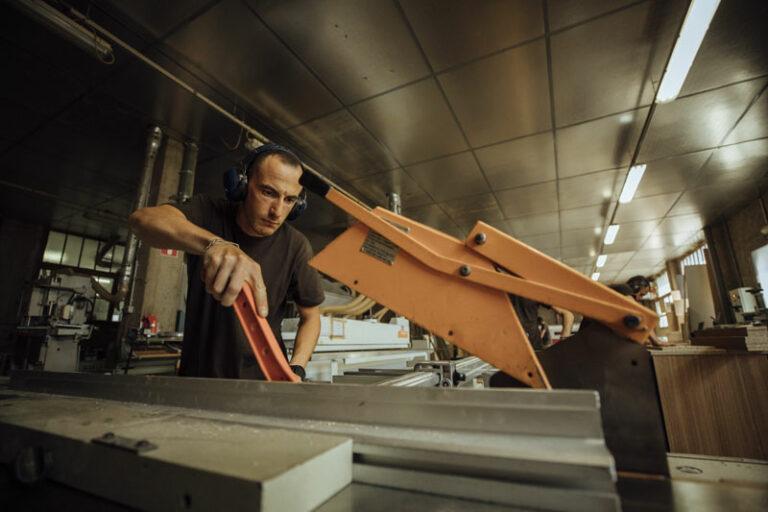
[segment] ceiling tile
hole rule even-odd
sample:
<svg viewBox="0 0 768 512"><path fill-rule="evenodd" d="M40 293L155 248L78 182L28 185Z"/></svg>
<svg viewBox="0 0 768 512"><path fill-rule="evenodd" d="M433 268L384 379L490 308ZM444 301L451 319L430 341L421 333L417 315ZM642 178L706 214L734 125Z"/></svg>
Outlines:
<svg viewBox="0 0 768 512"><path fill-rule="evenodd" d="M548 0L549 21L552 30L558 30L564 27L574 25L619 9L634 2L635 0Z"/></svg>
<svg viewBox="0 0 768 512"><path fill-rule="evenodd" d="M634 239L638 238L645 239L653 232L660 222L657 218L656 220L639 221L631 222L625 222L620 224L620 228L616 240L621 241L628 239Z"/></svg>
<svg viewBox="0 0 768 512"><path fill-rule="evenodd" d="M543 39L470 64L438 76L448 98L472 146L476 147L547 130L551 127L545 46Z"/></svg>
<svg viewBox="0 0 768 512"><path fill-rule="evenodd" d="M688 187L692 180L695 180L700 169L712 152L707 150L648 162L644 175L635 195L636 198L683 191Z"/></svg>
<svg viewBox="0 0 768 512"><path fill-rule="evenodd" d="M706 185L695 187L684 192L669 214L675 216L689 214L698 214L706 222L710 222L722 212L732 206L758 196L758 191L752 181L734 181L732 182L724 182L714 185Z"/></svg>
<svg viewBox="0 0 768 512"><path fill-rule="evenodd" d="M552 181L550 182L504 190L496 193L498 200L506 218L510 218L539 213L553 212L558 209L557 201L556 182Z"/></svg>
<svg viewBox="0 0 768 512"><path fill-rule="evenodd" d="M428 79L362 102L351 107L352 112L371 130L378 140L384 143L401 163L407 164L461 151L468 148L446 104L433 79Z"/></svg>
<svg viewBox="0 0 768 512"><path fill-rule="evenodd" d="M493 190L499 190L548 181L556 178L552 133L547 133L526 137L476 150L475 153Z"/></svg>
<svg viewBox="0 0 768 512"><path fill-rule="evenodd" d="M559 249L560 245L560 233L555 232L553 233L549 233L531 236L519 237L518 240L536 249L541 251L555 248Z"/></svg>
<svg viewBox="0 0 768 512"><path fill-rule="evenodd" d="M621 170L608 170L572 178L562 179L558 183L559 191L560 208L567 209L606 203L617 200L622 184L625 171Z"/></svg>
<svg viewBox="0 0 768 512"><path fill-rule="evenodd" d="M532 215L519 217L505 221L509 229L515 237L524 237L542 234L559 232L559 224L558 213L551 213Z"/></svg>
<svg viewBox="0 0 768 512"><path fill-rule="evenodd" d="M595 205L580 208L564 210L560 211L561 217L561 226L563 231L585 228L591 229L602 228L607 210L606 206Z"/></svg>
<svg viewBox="0 0 768 512"><path fill-rule="evenodd" d="M559 177L562 178L584 174L594 171L620 168L629 163L648 110L644 108L635 111L619 114L557 130L557 148Z"/></svg>
<svg viewBox="0 0 768 512"><path fill-rule="evenodd" d="M307 69L258 19L245 5L236 0L224 0L170 36L164 43L183 55L192 63L248 101L264 118L281 127L292 126L338 109L341 105L331 94Z"/></svg>
<svg viewBox="0 0 768 512"><path fill-rule="evenodd" d="M768 6L765 2L743 1L721 1L680 93L684 95L756 77L768 73L768 63L765 33L759 20L768 20Z"/></svg>
<svg viewBox="0 0 768 512"><path fill-rule="evenodd" d="M588 265L594 263L596 248L597 248L595 244L582 244L584 245L561 247L561 256L565 262L572 266Z"/></svg>
<svg viewBox="0 0 768 512"><path fill-rule="evenodd" d="M664 194L642 198L632 200L630 203L620 204L615 218L615 222L620 224L626 222L650 220L664 217L675 202L680 196L679 192Z"/></svg>
<svg viewBox="0 0 768 512"><path fill-rule="evenodd" d="M503 214L492 194L488 193L445 202L440 204L444 212L460 226L472 226L478 221L482 221L488 223L503 220Z"/></svg>
<svg viewBox="0 0 768 512"><path fill-rule="evenodd" d="M438 205L433 204L423 206L405 209L402 214L416 221L427 225L439 230L453 234L457 229L456 223L452 221Z"/></svg>
<svg viewBox="0 0 768 512"><path fill-rule="evenodd" d="M328 168L341 180L350 180L377 172L397 167L396 161L382 145L376 141L348 111L342 110L292 129L289 133L297 145L324 168Z"/></svg>
<svg viewBox="0 0 768 512"><path fill-rule="evenodd" d="M700 183L709 185L719 183L759 179L768 172L768 138L747 142L722 147L716 150L709 161L700 174Z"/></svg>
<svg viewBox="0 0 768 512"><path fill-rule="evenodd" d="M565 230L561 231L561 243L562 247L571 246L595 245L596 241L600 240L600 235L596 233L595 229L591 228L579 228L581 229Z"/></svg>
<svg viewBox="0 0 768 512"><path fill-rule="evenodd" d="M558 126L565 125L650 104L654 95L652 82L660 79L680 21L684 15L687 2L677 0L664 2L644 2L552 36L551 44L556 120Z"/></svg>
<svg viewBox="0 0 768 512"><path fill-rule="evenodd" d="M694 236L690 233L683 233L668 235L657 234L655 233L648 238L640 250L664 248L668 250L673 250L680 247L684 247L688 245L688 241Z"/></svg>
<svg viewBox="0 0 768 512"><path fill-rule="evenodd" d="M768 89L764 89L760 97L749 109L746 114L739 122L735 128L727 138L725 143L728 144L764 137L768 137Z"/></svg>
<svg viewBox="0 0 768 512"><path fill-rule="evenodd" d="M311 1L287 0L265 2L249 0L249 2L264 20L299 56L346 105L427 76L430 71L395 3L376 0L361 0L342 2L330 0Z"/></svg>
<svg viewBox="0 0 768 512"><path fill-rule="evenodd" d="M470 152L465 152L459 154L407 167L406 171L415 181L437 201L445 201L489 191L481 172L474 158Z"/></svg>
<svg viewBox="0 0 768 512"><path fill-rule="evenodd" d="M629 251L617 252L609 254L607 256L605 265L599 269L600 272L619 271L628 263L635 254L636 251L631 250Z"/></svg>
<svg viewBox="0 0 768 512"><path fill-rule="evenodd" d="M670 216L662 220L662 221L655 230L655 233L666 236L670 235L683 234L689 235L700 230L704 227L704 221L699 215L693 214L692 215Z"/></svg>
<svg viewBox="0 0 768 512"><path fill-rule="evenodd" d="M210 0L191 0L177 3L159 2L152 0L133 0L126 2L112 0L107 3L124 15L138 23L156 37L161 37L173 28L177 26L206 5L210 4Z"/></svg>
<svg viewBox="0 0 768 512"><path fill-rule="evenodd" d="M463 0L405 0L400 2L413 28L433 67L437 71L543 35L544 31L542 9L539 2L528 0L516 0L467 2Z"/></svg>
<svg viewBox="0 0 768 512"><path fill-rule="evenodd" d="M658 105L655 112L640 154L640 161L653 159L715 147L719 144L745 110L753 98L767 82L761 79L733 85L712 91L678 99L672 102Z"/></svg>
<svg viewBox="0 0 768 512"><path fill-rule="evenodd" d="M399 194L403 208L411 208L428 204L433 202L432 198L401 168L390 171L354 180L351 182L354 187L372 200L375 204L382 205L386 205L388 201L387 197L390 192L394 192Z"/></svg>

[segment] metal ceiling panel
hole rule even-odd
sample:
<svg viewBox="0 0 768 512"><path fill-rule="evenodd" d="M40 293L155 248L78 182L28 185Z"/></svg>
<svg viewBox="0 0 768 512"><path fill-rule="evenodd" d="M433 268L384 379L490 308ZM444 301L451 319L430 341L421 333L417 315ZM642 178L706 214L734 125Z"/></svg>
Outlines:
<svg viewBox="0 0 768 512"><path fill-rule="evenodd" d="M647 107L633 111L615 115L557 130L557 148L559 177L562 178L584 174L594 171L619 168L629 164L647 112Z"/></svg>
<svg viewBox="0 0 768 512"><path fill-rule="evenodd" d="M493 190L500 190L553 180L556 176L553 139L551 131L543 134L526 137L476 150L475 154Z"/></svg>
<svg viewBox="0 0 768 512"><path fill-rule="evenodd" d="M614 244L603 246L603 253L607 254L611 254L637 251L644 244L647 239L647 236L643 237L635 238L626 238L623 240L618 240L614 242Z"/></svg>
<svg viewBox="0 0 768 512"><path fill-rule="evenodd" d="M510 218L533 214L557 211L558 207L556 184L555 180L550 182L543 183L501 191L496 193L498 200L506 218Z"/></svg>
<svg viewBox="0 0 768 512"><path fill-rule="evenodd" d="M768 137L768 88L764 88L760 97L750 108L734 129L728 136L725 143L730 144L763 137Z"/></svg>
<svg viewBox="0 0 768 512"><path fill-rule="evenodd" d="M345 109L292 129L289 133L298 146L318 163L320 168L332 171L334 176L343 181L351 180L377 172L397 168L397 163L386 148L373 138L367 130Z"/></svg>
<svg viewBox="0 0 768 512"><path fill-rule="evenodd" d="M438 205L433 204L423 206L414 208L409 208L403 211L404 215L412 219L447 233L453 235L457 232L457 227L454 221L452 221Z"/></svg>
<svg viewBox="0 0 768 512"><path fill-rule="evenodd" d="M548 0L549 21L550 26L553 31L584 22L590 19L615 11L620 10L629 4L636 3L636 0Z"/></svg>
<svg viewBox="0 0 768 512"><path fill-rule="evenodd" d="M683 193L678 201L668 214L671 216L690 214L698 214L706 221L712 221L715 217L732 203L741 199L739 196L750 189L754 192L754 187L751 183L745 186L743 182L738 182L730 186L718 185L702 186L690 189Z"/></svg>
<svg viewBox="0 0 768 512"><path fill-rule="evenodd" d="M561 233L561 244L563 247L572 246L595 245L595 243L599 238L599 237L594 228L580 228L582 229L564 230Z"/></svg>
<svg viewBox="0 0 768 512"><path fill-rule="evenodd" d="M548 233L537 235L523 237L519 237L519 240L524 243L541 251L549 249L560 249L560 232L555 232L553 233Z"/></svg>
<svg viewBox="0 0 768 512"><path fill-rule="evenodd" d="M532 215L514 218L506 221L509 231L514 237L523 237L558 232L559 230L559 220L558 213L551 213Z"/></svg>
<svg viewBox="0 0 768 512"><path fill-rule="evenodd" d="M585 228L595 229L602 228L607 210L610 205L595 205L561 211L561 227L563 231Z"/></svg>
<svg viewBox="0 0 768 512"><path fill-rule="evenodd" d="M675 202L680 196L679 192L670 193L642 198L637 198L626 204L620 204L615 219L616 223L646 220L650 220L664 217Z"/></svg>
<svg viewBox="0 0 768 512"><path fill-rule="evenodd" d="M291 127L338 109L341 105L332 95L280 41L272 34L244 4L237 0L225 0L168 37L165 43L243 98L266 120L274 126Z"/></svg>
<svg viewBox="0 0 768 512"><path fill-rule="evenodd" d="M768 173L768 138L742 143L722 147L716 150L700 174L700 183L709 185L717 183L758 179Z"/></svg>
<svg viewBox="0 0 768 512"><path fill-rule="evenodd" d="M458 154L407 167L406 171L415 181L437 201L441 202L466 196L474 195L490 191L474 158L470 152L465 152Z"/></svg>
<svg viewBox="0 0 768 512"><path fill-rule="evenodd" d="M401 163L407 164L421 161L468 149L464 139L434 80L431 78L354 105L351 110L374 135L377 139L383 143Z"/></svg>
<svg viewBox="0 0 768 512"><path fill-rule="evenodd" d="M484 0L469 2L462 0L402 0L401 4L432 66L436 71L480 57L501 49L510 47L540 36L544 35L543 12L540 1L528 0Z"/></svg>
<svg viewBox="0 0 768 512"><path fill-rule="evenodd" d="M401 169L390 171L358 179L351 182L353 186L376 204L387 205L387 194L394 192L400 194L402 206L405 209L426 205L434 202L431 196L425 192L417 182Z"/></svg>
<svg viewBox="0 0 768 512"><path fill-rule="evenodd" d="M768 73L768 43L763 26L768 18L768 4L762 1L742 0L721 1L681 91L684 95L756 77Z"/></svg>
<svg viewBox="0 0 768 512"><path fill-rule="evenodd" d="M560 209L570 209L604 203L617 200L624 178L625 170L608 170L571 178L561 179L558 186Z"/></svg>
<svg viewBox="0 0 768 512"><path fill-rule="evenodd" d="M690 235L702 229L704 225L703 219L698 215L694 214L692 215L670 216L665 218L658 226L654 232L664 236L682 234Z"/></svg>
<svg viewBox="0 0 768 512"><path fill-rule="evenodd" d="M159 2L155 0L131 0L127 1L109 0L106 7L110 12L117 11L139 24L155 37L161 37L207 6L219 0L179 0L172 2Z"/></svg>
<svg viewBox="0 0 768 512"><path fill-rule="evenodd" d="M619 242L629 239L638 239L636 238L646 239L656 228L660 222L659 220L645 220L647 221L624 222L621 225L616 240Z"/></svg>
<svg viewBox="0 0 768 512"><path fill-rule="evenodd" d="M626 251L622 252L616 252L607 256L605 265L597 270L600 272L618 271L622 270L635 254L635 251Z"/></svg>
<svg viewBox="0 0 768 512"><path fill-rule="evenodd" d="M427 76L430 71L400 12L394 2L383 2L379 0L287 0L273 1L248 0L249 4L278 35L320 78L346 105Z"/></svg>
<svg viewBox="0 0 768 512"><path fill-rule="evenodd" d="M442 74L438 77L472 147L476 147L547 130L551 127L546 54L544 40L538 40Z"/></svg>
<svg viewBox="0 0 768 512"><path fill-rule="evenodd" d="M712 91L678 99L669 103L658 105L654 115L640 154L640 161L649 160L718 146L725 136L744 112L754 97L766 85L766 80L760 79L733 85Z"/></svg>
<svg viewBox="0 0 768 512"><path fill-rule="evenodd" d="M661 2L643 2L555 35L551 39L552 67L557 125L561 126L650 104L654 97L653 83L659 81L687 3L681 0Z"/></svg>
<svg viewBox="0 0 768 512"><path fill-rule="evenodd" d="M479 220L487 223L503 220L504 217L499 207L493 194L487 193L445 202L440 205L444 212L460 226L472 226Z"/></svg>
<svg viewBox="0 0 768 512"><path fill-rule="evenodd" d="M656 263L663 260L668 253L665 249L644 249L637 252L629 262L628 266L634 266L637 264Z"/></svg>
<svg viewBox="0 0 768 512"><path fill-rule="evenodd" d="M657 160L647 163L647 167L635 196L637 198L682 191L686 189L692 181L696 179L701 168L712 153L708 150Z"/></svg>
<svg viewBox="0 0 768 512"><path fill-rule="evenodd" d="M561 247L561 257L563 261L572 266L579 266L593 264L595 253L597 248L596 244L592 243L590 244L584 244L576 246L569 246Z"/></svg>

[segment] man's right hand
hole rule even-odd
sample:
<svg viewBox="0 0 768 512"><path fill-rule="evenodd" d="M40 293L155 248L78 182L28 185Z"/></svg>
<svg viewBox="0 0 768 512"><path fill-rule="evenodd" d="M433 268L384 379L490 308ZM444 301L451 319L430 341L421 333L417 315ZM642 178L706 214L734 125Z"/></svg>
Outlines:
<svg viewBox="0 0 768 512"><path fill-rule="evenodd" d="M209 247L203 255L203 280L207 291L224 306L231 306L246 282L253 288L258 314L263 317L268 316L268 300L266 288L263 279L260 265L253 260L238 247L228 243L219 243Z"/></svg>

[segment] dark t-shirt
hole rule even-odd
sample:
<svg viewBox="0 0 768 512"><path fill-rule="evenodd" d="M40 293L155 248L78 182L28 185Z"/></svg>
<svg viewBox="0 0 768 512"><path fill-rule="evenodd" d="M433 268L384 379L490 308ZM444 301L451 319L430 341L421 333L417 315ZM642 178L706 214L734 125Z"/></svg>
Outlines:
<svg viewBox="0 0 768 512"><path fill-rule="evenodd" d="M235 220L237 205L224 199L214 199L201 195L195 197L187 204L175 206L193 223L228 241L236 242L244 252L260 265L267 290L269 309L268 322L285 354L280 327L289 299L304 307L313 307L323 302L324 296L318 273L307 264L313 252L306 237L290 225L284 224L269 237L252 237L243 232ZM233 308L221 306L205 289L202 279L202 256L187 255L188 271L188 289L185 328L179 375L205 377L240 378L245 359L245 367L253 367L253 355Z"/></svg>
<svg viewBox="0 0 768 512"><path fill-rule="evenodd" d="M538 302L522 297L510 294L509 297L525 332L531 344L535 350L540 350L544 348L542 339L538 327L538 309L540 305Z"/></svg>

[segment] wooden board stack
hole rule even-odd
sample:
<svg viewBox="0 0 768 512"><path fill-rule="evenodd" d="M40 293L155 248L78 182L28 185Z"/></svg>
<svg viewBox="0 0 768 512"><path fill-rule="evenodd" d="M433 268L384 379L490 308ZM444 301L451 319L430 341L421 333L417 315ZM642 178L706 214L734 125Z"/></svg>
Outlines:
<svg viewBox="0 0 768 512"><path fill-rule="evenodd" d="M710 328L695 332L691 337L691 344L709 346L730 350L740 350L754 352L759 352L768 351L768 329L764 326L753 326L725 326Z"/></svg>

